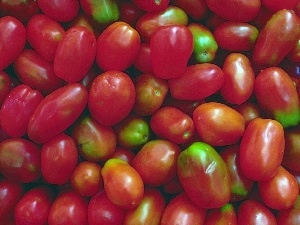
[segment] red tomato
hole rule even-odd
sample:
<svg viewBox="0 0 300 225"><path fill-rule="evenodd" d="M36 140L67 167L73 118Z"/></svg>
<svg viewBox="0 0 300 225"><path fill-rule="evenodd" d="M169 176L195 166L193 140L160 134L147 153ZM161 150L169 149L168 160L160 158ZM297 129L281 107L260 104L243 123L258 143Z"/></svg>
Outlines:
<svg viewBox="0 0 300 225"><path fill-rule="evenodd" d="M232 204L229 203L219 208L213 209L208 210L207 213L204 223L204 225L237 225L237 214Z"/></svg>
<svg viewBox="0 0 300 225"><path fill-rule="evenodd" d="M134 208L142 201L144 193L144 184L142 179L138 172L131 166L128 163L121 159L115 159L113 158L106 161L102 169L101 173L103 178L105 191L109 199L115 204L125 209Z"/></svg>
<svg viewBox="0 0 300 225"><path fill-rule="evenodd" d="M276 174L279 167L282 161L284 150L284 132L283 128L280 123L274 120L268 119L256 118L249 123L241 140L239 153L238 154L239 162L242 171L244 175L250 179L257 181L267 180Z"/></svg>
<svg viewBox="0 0 300 225"><path fill-rule="evenodd" d="M98 75L94 80L91 86L89 94L88 107L92 115L96 120L102 124L111 126L118 123L128 115L131 111L133 107L135 100L135 88L133 82L129 76L125 72L118 71L112 70L114 71L108 71Z"/></svg>
<svg viewBox="0 0 300 225"><path fill-rule="evenodd" d="M259 108L258 104L247 101L247 102L244 103L233 108L236 110L244 117L246 126L248 125L250 121L256 118L260 118L262 113L260 108Z"/></svg>
<svg viewBox="0 0 300 225"><path fill-rule="evenodd" d="M284 155L282 163L282 165L291 170L295 172L300 172L300 166L298 162L299 162L300 158L300 145L299 141L300 135L300 131L298 127L294 127L296 128L286 129L285 132L285 146Z"/></svg>
<svg viewBox="0 0 300 225"><path fill-rule="evenodd" d="M202 64L196 64L186 67L185 71L181 77L168 80L171 95L176 99L185 100L201 100L215 93L220 89L223 84L224 80L224 75L222 69L218 66L214 64L208 63L204 63Z"/></svg>
<svg viewBox="0 0 300 225"><path fill-rule="evenodd" d="M112 24L105 29L100 35L97 40L97 47L96 62L99 67L104 71L115 70L123 71L130 67L133 63L139 51L141 41L139 33L130 25L124 22L119 21Z"/></svg>
<svg viewBox="0 0 300 225"><path fill-rule="evenodd" d="M131 150L118 146L117 146L114 152L110 157L111 158L116 158L121 159L125 161L129 164L131 165L131 163L135 156L135 153Z"/></svg>
<svg viewBox="0 0 300 225"><path fill-rule="evenodd" d="M82 26L75 26L68 29L62 38L59 42L57 47L54 59L53 68L56 75L66 81L71 83L73 82L77 82L84 78L84 77L91 68L94 62L96 55L96 40L95 36L93 32L87 28Z"/></svg>
<svg viewBox="0 0 300 225"><path fill-rule="evenodd" d="M49 211L53 201L54 201L55 195L54 191L50 187L46 186L38 186L31 189L27 192L25 194L19 201L15 208L14 212L14 216L16 224L22 225L29 224L47 224Z"/></svg>
<svg viewBox="0 0 300 225"><path fill-rule="evenodd" d="M295 9L299 2L299 0L291 0L287 1L281 0L262 0L262 4L269 10L273 11L274 12L284 9L288 9L293 10Z"/></svg>
<svg viewBox="0 0 300 225"><path fill-rule="evenodd" d="M64 184L68 182L72 172L75 168L78 161L78 154L76 145L74 141L71 137L67 135L62 133L53 138L45 143L42 147L41 154L41 170L43 178L46 181L51 184Z"/></svg>
<svg viewBox="0 0 300 225"><path fill-rule="evenodd" d="M168 5L170 1L171 0L162 0L158 1L152 0L148 1L140 0L132 0L135 5L139 8L144 11L151 11L164 10Z"/></svg>
<svg viewBox="0 0 300 225"><path fill-rule="evenodd" d="M196 225L200 225L204 224L204 222L206 214L206 209L201 208L195 205L189 198L185 193L181 193L172 199L167 205L163 213L160 225L174 225L178 224L183 225L187 225L191 224Z"/></svg>
<svg viewBox="0 0 300 225"><path fill-rule="evenodd" d="M150 44L150 55L153 72L155 76L159 77L164 79L177 78L182 76L187 66L188 61L193 53L193 36L190 30L186 26L180 25L171 25L169 26L164 26L157 28L151 37Z"/></svg>
<svg viewBox="0 0 300 225"><path fill-rule="evenodd" d="M195 109L193 115L193 119L195 126L197 132L202 140L207 143L216 146L223 146L237 143L243 135L245 130L245 121L242 115L232 108L224 104L216 102L208 102L200 105Z"/></svg>
<svg viewBox="0 0 300 225"><path fill-rule="evenodd" d="M188 15L189 16L195 20L200 20L205 18L209 12L207 5L205 0L176 0L174 1L173 1L175 5L179 7L185 11Z"/></svg>
<svg viewBox="0 0 300 225"><path fill-rule="evenodd" d="M179 146L174 143L173 142L161 139L155 139L157 140L152 140L148 142L139 150L137 154L134 158L131 163L133 168L137 171L143 180L144 183L151 186L158 186L163 184L169 181L176 176L176 171L177 159L181 150Z"/></svg>
<svg viewBox="0 0 300 225"><path fill-rule="evenodd" d="M143 11L136 6L132 1L126 1L122 2L122 0L119 4L119 10L120 14L119 19L121 21L123 21L131 25L132 26L134 26L139 17L145 12Z"/></svg>
<svg viewBox="0 0 300 225"><path fill-rule="evenodd" d="M51 18L43 14L38 14L31 17L28 22L26 26L27 39L31 47L37 51L42 57L49 61L53 61L57 47L58 43L62 38L65 33L63 26L58 22Z"/></svg>
<svg viewBox="0 0 300 225"><path fill-rule="evenodd" d="M11 79L7 73L3 71L0 71L0 105L2 104L4 100L7 96L11 88Z"/></svg>
<svg viewBox="0 0 300 225"><path fill-rule="evenodd" d="M150 47L149 43L141 43L138 54L137 55L134 62L133 61L133 66L143 73L150 74L152 74L152 68L150 58L151 57L150 52Z"/></svg>
<svg viewBox="0 0 300 225"><path fill-rule="evenodd" d="M277 225L295 225L300 223L300 209L299 205L300 201L300 196L298 196L297 199L296 203L291 207L289 209L279 210L276 217L277 221Z"/></svg>
<svg viewBox="0 0 300 225"><path fill-rule="evenodd" d="M29 121L28 128L28 136L34 141L39 143L43 143L49 140L65 130L78 118L83 111L88 101L88 93L85 87L78 83L73 83L58 89L53 92L45 97L36 108Z"/></svg>
<svg viewBox="0 0 300 225"><path fill-rule="evenodd" d="M0 28L1 32L0 33L0 71L4 69L10 65L19 55L23 50L26 42L26 29L24 25L17 19L15 17L9 16L5 16L1 18L0 19Z"/></svg>
<svg viewBox="0 0 300 225"><path fill-rule="evenodd" d="M3 176L12 181L24 183L27 183L35 181L41 176L41 155L40 148L34 143L28 140L21 138L10 138L5 140L0 143L0 172Z"/></svg>

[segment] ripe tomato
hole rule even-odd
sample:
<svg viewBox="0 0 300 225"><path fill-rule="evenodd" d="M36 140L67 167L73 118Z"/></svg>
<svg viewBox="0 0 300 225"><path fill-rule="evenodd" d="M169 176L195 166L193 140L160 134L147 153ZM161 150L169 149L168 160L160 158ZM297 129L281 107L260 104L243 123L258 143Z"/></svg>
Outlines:
<svg viewBox="0 0 300 225"><path fill-rule="evenodd" d="M285 144L284 155L282 163L282 165L288 169L296 172L300 172L300 166L298 162L299 162L300 152L300 145L299 141L300 135L300 131L298 127L294 127L296 128L293 128L285 130Z"/></svg>
<svg viewBox="0 0 300 225"><path fill-rule="evenodd" d="M205 0L173 0L174 4L184 10L188 15L189 16L195 20L199 21L207 16L209 12L209 10L208 8Z"/></svg>
<svg viewBox="0 0 300 225"><path fill-rule="evenodd" d="M277 221L277 225L292 225L299 224L300 222L300 209L299 205L300 201L300 196L298 196L297 199L296 203L291 207L288 209L283 210L279 210L276 217Z"/></svg>
<svg viewBox="0 0 300 225"><path fill-rule="evenodd" d="M152 0L148 1L140 0L132 0L133 3L139 8L144 11L151 11L164 10L169 4L170 0L162 0L158 1Z"/></svg>
<svg viewBox="0 0 300 225"><path fill-rule="evenodd" d="M299 2L299 0L292 0L288 1L280 0L262 0L262 4L269 10L273 12L279 11L279 10L283 9L287 9L294 10Z"/></svg>
<svg viewBox="0 0 300 225"><path fill-rule="evenodd" d="M207 212L206 219L205 217L204 225L217 225L215 224L222 225L227 225L225 224L232 225L237 225L237 214L233 205L229 203L219 208L213 209L209 209Z"/></svg>
<svg viewBox="0 0 300 225"><path fill-rule="evenodd" d="M9 75L5 72L4 71L0 71L0 105L2 104L4 100L7 96L11 88L11 79Z"/></svg>

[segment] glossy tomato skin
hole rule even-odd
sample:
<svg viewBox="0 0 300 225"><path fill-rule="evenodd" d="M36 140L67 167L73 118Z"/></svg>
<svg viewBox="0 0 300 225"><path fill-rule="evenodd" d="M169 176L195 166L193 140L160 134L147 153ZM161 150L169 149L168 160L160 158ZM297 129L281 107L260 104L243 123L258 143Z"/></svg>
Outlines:
<svg viewBox="0 0 300 225"><path fill-rule="evenodd" d="M258 103L261 108L269 117L273 118L281 123L283 127L288 127L297 125L300 121L299 97L295 86L290 76L282 69L278 67L270 67L263 70L259 73L254 82L254 93L256 97Z"/></svg>
<svg viewBox="0 0 300 225"><path fill-rule="evenodd" d="M243 174L250 179L258 181L270 179L271 177L275 175L282 161L283 157L285 141L284 140L284 133L282 125L278 122L274 120L268 119L256 118L249 123L241 140L239 154L238 152L239 162Z"/></svg>
<svg viewBox="0 0 300 225"><path fill-rule="evenodd" d="M24 25L17 19L15 17L9 16L5 16L1 18L0 19L0 28L1 32L0 37L0 71L4 69L12 63L18 56L23 50L26 42L26 29Z"/></svg>
<svg viewBox="0 0 300 225"><path fill-rule="evenodd" d="M298 0L292 0L288 1L280 0L273 1L269 0L262 0L262 4L269 10L273 12L280 11L278 10L286 9L295 10L296 7L299 2Z"/></svg>
<svg viewBox="0 0 300 225"><path fill-rule="evenodd" d="M137 69L143 73L150 74L152 74L152 68L150 60L151 55L150 54L150 47L149 43L144 43L142 42L140 46L139 51L136 57L134 63L133 61L133 66Z"/></svg>
<svg viewBox="0 0 300 225"><path fill-rule="evenodd" d="M219 208L213 209L209 209L207 212L206 219L205 217L204 225L216 225L214 224L223 225L228 225L226 224L233 225L237 225L237 214L234 207L231 203L229 203Z"/></svg>
<svg viewBox="0 0 300 225"><path fill-rule="evenodd" d="M44 14L38 14L31 17L28 22L26 28L27 39L31 47L37 51L42 57L49 61L53 61L54 59L58 43L62 38L65 33L64 29L60 23Z"/></svg>
<svg viewBox="0 0 300 225"><path fill-rule="evenodd" d="M132 167L137 171L143 180L144 183L151 186L157 186L162 185L166 183L176 176L176 171L177 159L181 150L179 146L171 141L160 139L156 139L148 142L140 149L134 158L131 163Z"/></svg>
<svg viewBox="0 0 300 225"><path fill-rule="evenodd" d="M129 164L131 165L131 163L135 156L135 153L131 150L118 146L117 146L114 152L110 157L111 158L117 158L121 159L125 161Z"/></svg>
<svg viewBox="0 0 300 225"><path fill-rule="evenodd" d="M37 0L37 3L42 12L46 15L60 22L68 22L75 18L79 11L80 6L78 0L63 0L59 1L51 0L50 1L46 0Z"/></svg>
<svg viewBox="0 0 300 225"><path fill-rule="evenodd" d="M177 144L182 144L186 143L191 140L195 132L195 128L194 123L192 118L183 112L178 109L174 107L166 106L167 107L162 107L155 112L152 116L150 120L150 126L152 130L158 137L162 138L167 139Z"/></svg>
<svg viewBox="0 0 300 225"><path fill-rule="evenodd" d="M280 225L294 225L300 223L300 209L299 205L300 201L300 196L298 196L297 199L296 203L291 207L288 209L283 210L279 210L279 211L276 216L277 224Z"/></svg>
<svg viewBox="0 0 300 225"><path fill-rule="evenodd" d="M155 30L151 37L150 42L150 55L152 66L153 72L155 76L165 79L176 78L181 77L185 70L187 66L188 61L192 55L193 49L193 36L190 30L186 26L180 25L171 25L169 26L162 26Z"/></svg>
<svg viewBox="0 0 300 225"><path fill-rule="evenodd" d="M41 161L40 163L41 157L40 148L34 142L21 138L10 138L0 143L0 172L3 176L12 181L24 183L32 182L38 179L41 175Z"/></svg>
<svg viewBox="0 0 300 225"><path fill-rule="evenodd" d="M133 0L133 3L139 8L144 11L151 11L164 10L169 4L170 0L165 0L157 1L153 0L149 1L137 0Z"/></svg>
<svg viewBox="0 0 300 225"><path fill-rule="evenodd" d="M35 89L39 91L44 95L47 95L65 84L65 81L58 77L56 75L53 68L53 63L45 59L33 49L25 49L16 59L13 63L13 67L16 74L22 83L26 84Z"/></svg>
<svg viewBox="0 0 300 225"><path fill-rule="evenodd" d="M200 207L199 207L192 202L187 195L183 192L178 195L171 200L167 205L163 213L161 221L161 225L171 225L180 224L185 225L192 224L199 225L203 224L205 219L206 213L207 210Z"/></svg>
<svg viewBox="0 0 300 225"><path fill-rule="evenodd" d="M103 179L104 185L104 189L109 199L115 204L125 209L134 208L142 201L144 193L144 183L141 177L137 171L125 161L121 159L113 159L113 158L106 161L103 167L101 172Z"/></svg>
<svg viewBox="0 0 300 225"><path fill-rule="evenodd" d="M0 114L0 123L1 127L9 136L14 137L21 137L27 133L27 128L29 120L34 111L43 98L43 95L38 91L34 90L26 84L21 84L11 90L3 103L1 107Z"/></svg>
<svg viewBox="0 0 300 225"><path fill-rule="evenodd" d="M254 48L252 57L254 62L260 65L269 66L277 66L282 60L293 48L297 43L300 31L300 20L298 16L291 10L284 9L277 12L269 19L265 25L260 31ZM282 29L278 29L278 27L282 27Z"/></svg>
<svg viewBox="0 0 300 225"><path fill-rule="evenodd" d="M86 198L78 194L73 190L71 189L67 189L67 190L60 192L56 198L51 206L48 217L48 224L51 225L87 225L88 223L87 215L88 201Z"/></svg>
<svg viewBox="0 0 300 225"><path fill-rule="evenodd" d="M259 108L258 104L248 101L246 101L246 102L242 104L235 107L233 108L236 110L244 117L245 121L245 122L246 127L249 123L251 121L256 118L260 118L262 114L260 107Z"/></svg>
<svg viewBox="0 0 300 225"><path fill-rule="evenodd" d="M99 122L89 115L84 117L77 121L76 125L72 128L72 137L74 140L78 149L79 154L85 159L89 161L98 162L108 159L115 149L117 144L116 141L116 136L114 132L112 127L100 124Z"/></svg>
<svg viewBox="0 0 300 225"><path fill-rule="evenodd" d="M105 29L100 35L97 40L97 47L96 62L99 67L104 71L115 70L123 71L130 67L133 63L138 53L140 46L141 41L139 33L129 24L124 22L119 21L112 24Z"/></svg>
<svg viewBox="0 0 300 225"><path fill-rule="evenodd" d="M70 83L79 81L84 78L84 77L91 68L94 62L96 55L96 38L93 32L87 28L82 26L75 26L68 29L58 44L54 58L53 66L55 74L59 77L66 81Z"/></svg>
<svg viewBox="0 0 300 225"><path fill-rule="evenodd" d="M78 161L78 154L76 145L73 139L68 135L63 133L56 136L50 140L43 144L41 151L41 170L43 179L47 182L51 184L64 184L68 182L72 172L75 168Z"/></svg>
<svg viewBox="0 0 300 225"><path fill-rule="evenodd" d="M88 205L88 224L91 225L104 225L102 224L111 225L122 225L123 223L125 212L126 211L124 208L120 207L113 203L111 201L107 196L107 195L104 190L103 190L91 197L91 198Z"/></svg>
<svg viewBox="0 0 300 225"><path fill-rule="evenodd" d="M90 90L89 94L88 107L92 116L99 122L105 125L109 125L110 126L115 125L127 116L131 111L133 107L135 100L135 88L133 82L129 76L125 73L121 71L114 71L108 71L98 75L93 81Z"/></svg>
<svg viewBox="0 0 300 225"><path fill-rule="evenodd" d="M171 95L176 99L185 100L202 100L207 97L215 93L220 89L223 84L224 80L224 75L222 69L218 66L214 64L210 63L204 63L202 64L196 64L187 66L182 76L178 78L170 79L168 81ZM185 84L189 83L189 85Z"/></svg>
<svg viewBox="0 0 300 225"><path fill-rule="evenodd" d="M247 101L253 93L254 87L255 74L250 61L247 56L241 53L231 53L225 58L222 69L224 73L224 77L225 79L224 83L220 89L220 92L222 96L228 103L235 104L239 105Z"/></svg>
<svg viewBox="0 0 300 225"><path fill-rule="evenodd" d="M2 71L0 71L0 104L2 104L4 100L7 96L11 89L11 81L10 77L6 72Z"/></svg>
<svg viewBox="0 0 300 225"><path fill-rule="evenodd" d="M193 119L197 133L198 133L200 138L205 142L214 146L222 146L234 144L238 142L244 134L245 128L245 121L242 115L232 108L224 104L216 102L208 102L201 104L194 110L193 115Z"/></svg>
<svg viewBox="0 0 300 225"><path fill-rule="evenodd" d="M21 224L19 225L26 224L47 224L49 211L52 204L55 198L55 193L50 187L44 186L38 186L29 190L25 194L20 200L16 206L14 212L14 216L16 224Z"/></svg>
<svg viewBox="0 0 300 225"><path fill-rule="evenodd" d="M200 207L205 208L215 208L220 207L229 202L231 195L231 187L230 174L227 165L213 147L203 142L195 142L180 153L177 163L177 174L180 182L185 192L194 203Z"/></svg>
<svg viewBox="0 0 300 225"><path fill-rule="evenodd" d="M34 141L40 143L44 143L54 137L58 134L62 132L70 126L80 115L83 111L88 101L88 93L85 87L78 83L72 83L74 84L69 84L58 89L53 92L45 97L36 108L29 121L28 128L28 136Z"/></svg>
<svg viewBox="0 0 300 225"><path fill-rule="evenodd" d="M195 20L199 20L203 19L208 15L209 11L205 0L175 0L173 4L179 7L185 11L188 15L189 16Z"/></svg>

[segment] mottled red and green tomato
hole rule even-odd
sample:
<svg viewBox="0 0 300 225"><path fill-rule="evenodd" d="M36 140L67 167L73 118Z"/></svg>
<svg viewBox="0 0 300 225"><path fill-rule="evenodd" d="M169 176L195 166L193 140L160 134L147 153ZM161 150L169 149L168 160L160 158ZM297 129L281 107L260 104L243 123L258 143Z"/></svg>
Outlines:
<svg viewBox="0 0 300 225"><path fill-rule="evenodd" d="M208 210L207 213L204 223L204 225L226 225L228 224L233 225L237 225L237 215L236 211L234 207L231 203L228 203L223 206L219 208L211 209Z"/></svg>
<svg viewBox="0 0 300 225"><path fill-rule="evenodd" d="M296 128L286 129L285 132L285 145L284 154L282 162L282 165L286 168L295 172L300 172L300 166L298 162L299 162L300 158L300 144L299 140L300 136L300 131L298 127L294 127Z"/></svg>

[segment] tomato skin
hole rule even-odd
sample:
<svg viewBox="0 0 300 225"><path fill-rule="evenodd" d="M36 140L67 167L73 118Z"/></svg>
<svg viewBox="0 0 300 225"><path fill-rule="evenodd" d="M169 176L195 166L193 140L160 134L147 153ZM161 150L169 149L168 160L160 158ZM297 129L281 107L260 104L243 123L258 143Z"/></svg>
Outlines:
<svg viewBox="0 0 300 225"><path fill-rule="evenodd" d="M282 125L278 122L274 120L268 119L256 118L249 123L241 140L239 154L239 162L242 171L245 176L252 180L259 181L270 179L271 177L275 175L281 163L283 158L285 142L284 139L284 131Z"/></svg>
<svg viewBox="0 0 300 225"><path fill-rule="evenodd" d="M216 41L219 46L220 47L227 50L234 51L246 51L253 50L256 41L259 34L259 30L254 26L248 23L231 21L225 21L220 24L214 29L213 34ZM236 41L232 42L233 38Z"/></svg>
<svg viewBox="0 0 300 225"><path fill-rule="evenodd" d="M26 192L24 196L23 196L15 207L14 216L16 224L21 224L19 225L26 224L47 224L48 218L48 214L53 201L54 201L55 195L54 191L50 187L44 186L38 186L33 188Z"/></svg>
<svg viewBox="0 0 300 225"><path fill-rule="evenodd" d="M117 146L114 152L110 157L111 158L117 158L121 159L125 161L129 164L131 165L131 163L135 156L135 153L131 150L118 146Z"/></svg>
<svg viewBox="0 0 300 225"><path fill-rule="evenodd" d="M0 171L3 176L12 181L24 183L32 182L38 179L41 175L41 161L40 163L41 157L40 148L34 143L28 140L21 138L10 138L5 140L0 143Z"/></svg>
<svg viewBox="0 0 300 225"><path fill-rule="evenodd" d="M109 199L115 204L125 209L129 209L135 207L142 201L144 193L144 184L142 179L138 172L131 166L126 162L121 159L110 158L112 159L107 160L104 165L101 172L103 179L104 185L104 189Z"/></svg>
<svg viewBox="0 0 300 225"><path fill-rule="evenodd" d="M218 66L214 64L210 63L204 63L202 64L196 64L186 67L185 71L181 77L168 80L171 95L176 99L183 100L201 100L215 93L220 89L223 84L224 80L224 75L222 69ZM189 85L185 84L189 83Z"/></svg>
<svg viewBox="0 0 300 225"><path fill-rule="evenodd" d="M293 48L296 44L298 40L300 33L300 20L293 10L288 10L284 9L277 12L269 19L265 25L260 31L252 55L253 61L259 65L270 66L277 66L283 59ZM282 27L282 29L278 29L278 27Z"/></svg>
<svg viewBox="0 0 300 225"><path fill-rule="evenodd" d="M65 33L65 31L61 24L55 20L43 14L36 14L30 18L26 26L27 39L31 47L37 51L42 57L49 61L53 61L54 59L58 43L62 38Z"/></svg>
<svg viewBox="0 0 300 225"><path fill-rule="evenodd" d="M184 192L183 192L172 199L167 205L163 213L161 221L161 225L173 225L177 224L186 225L191 224L198 225L202 225L204 222L207 210L199 207L194 204Z"/></svg>
<svg viewBox="0 0 300 225"><path fill-rule="evenodd" d="M283 159L282 164L284 167L295 172L300 172L299 160L300 154L300 144L299 146L300 131L298 127L294 127L296 128L286 129L285 132L285 147Z"/></svg>
<svg viewBox="0 0 300 225"><path fill-rule="evenodd" d="M185 11L188 15L189 16L195 20L199 20L204 19L207 15L209 11L205 0L175 0L173 4L179 7Z"/></svg>
<svg viewBox="0 0 300 225"><path fill-rule="evenodd" d="M131 26L135 26L136 22L140 16L144 14L144 11L140 9L131 1L123 1L119 2L119 9L120 15L119 20L122 21L123 21L131 25Z"/></svg>
<svg viewBox="0 0 300 225"><path fill-rule="evenodd" d="M123 71L130 67L133 63L138 53L140 46L141 42L139 33L131 26L127 23L119 21L112 24L105 29L100 35L97 40L97 45L96 62L99 67L104 71L115 70Z"/></svg>
<svg viewBox="0 0 300 225"><path fill-rule="evenodd" d="M163 10L168 7L170 0L164 0L158 1L152 0L150 1L136 0L131 1L139 8L144 11L154 11Z"/></svg>
<svg viewBox="0 0 300 225"><path fill-rule="evenodd" d="M48 217L48 224L51 225L86 225L88 224L87 213L88 204L88 200L82 196L81 196L71 189L67 189L67 190L60 192L56 198L51 206Z"/></svg>
<svg viewBox="0 0 300 225"><path fill-rule="evenodd" d="M234 208L232 204L228 203L220 208L212 209L208 210L207 213L204 223L204 225L237 225L237 215Z"/></svg>
<svg viewBox="0 0 300 225"><path fill-rule="evenodd" d="M68 135L63 133L56 136L50 140L43 144L41 151L41 170L43 179L47 182L51 184L64 184L68 182L72 172L75 168L78 161L78 154L76 146L74 140Z"/></svg>
<svg viewBox="0 0 300 225"><path fill-rule="evenodd" d="M53 67L53 63L48 61L38 54L35 50L29 49L25 49L16 59L13 63L13 67L17 76L22 83L26 84L35 89L41 92L44 96L49 94L60 87L61 87L65 84L64 80L63 80L56 76Z"/></svg>
<svg viewBox="0 0 300 225"><path fill-rule="evenodd" d="M133 82L129 76L125 72L118 71L112 70L114 71L108 71L98 75L93 81L90 90L89 94L88 107L92 116L99 122L102 124L110 126L115 125L127 116L128 116L132 109L134 105L135 99L135 88Z"/></svg>
<svg viewBox="0 0 300 225"><path fill-rule="evenodd" d="M245 121L245 125L248 126L249 122L256 118L260 118L262 114L260 107L259 108L258 104L247 101L246 102L242 104L235 107L233 108L237 111L244 117Z"/></svg>
<svg viewBox="0 0 300 225"><path fill-rule="evenodd" d="M6 72L2 71L0 71L0 104L1 106L4 100L7 96L11 89L11 80L9 76Z"/></svg>
<svg viewBox="0 0 300 225"><path fill-rule="evenodd" d="M87 28L82 26L74 26L67 30L62 38L59 42L57 47L54 59L53 66L55 74L62 79L70 83L77 82L84 78L84 77L91 68L94 62L96 55L96 40L95 36L93 32Z"/></svg>
<svg viewBox="0 0 300 225"><path fill-rule="evenodd" d="M300 200L300 196L298 196L297 199L296 203L291 207L289 209L279 210L279 211L276 216L277 224L278 225L294 225L300 223L300 210L299 206Z"/></svg>
<svg viewBox="0 0 300 225"><path fill-rule="evenodd" d="M230 174L227 165L213 147L203 142L195 142L189 146L189 147L182 151L178 157L177 166L177 174L180 182L185 192L194 203L200 207L205 208L215 208L220 207L229 202L231 195Z"/></svg>
<svg viewBox="0 0 300 225"><path fill-rule="evenodd" d="M194 110L193 115L193 119L197 133L199 134L199 136L203 141L215 146L222 146L234 144L238 142L244 134L245 128L245 121L241 114L232 108L224 104L216 102L208 102L200 105Z"/></svg>
<svg viewBox="0 0 300 225"><path fill-rule="evenodd" d="M5 16L1 18L0 19L0 31L1 29L0 38L0 71L4 69L10 65L18 56L23 50L26 42L26 29L24 25L17 19L15 17L9 16Z"/></svg>
<svg viewBox="0 0 300 225"><path fill-rule="evenodd" d="M151 74L153 73L151 64L150 59L150 44L148 43L141 43L139 51L136 57L134 63L133 61L133 66L143 73L147 74Z"/></svg>
<svg viewBox="0 0 300 225"><path fill-rule="evenodd" d="M275 12L283 9L287 9L294 10L299 2L299 0L292 0L288 1L280 0L273 1L269 0L262 0L262 4L269 10L273 12Z"/></svg>
<svg viewBox="0 0 300 225"><path fill-rule="evenodd" d="M220 87L220 92L222 96L228 103L235 104L239 105L247 101L253 93L254 87L255 74L250 61L247 56L241 53L231 53L225 58L222 69L224 73L225 80L221 88Z"/></svg>
<svg viewBox="0 0 300 225"><path fill-rule="evenodd" d="M230 21L247 22L252 20L258 15L261 5L261 0L257 0L249 2L250 1L244 0L228 0L223 2L223 4L220 4L220 2L216 0L206 0L207 5L211 11L223 18Z"/></svg>
<svg viewBox="0 0 300 225"><path fill-rule="evenodd" d="M31 117L29 121L28 128L28 136L34 141L39 143L43 143L49 140L65 130L80 116L88 102L88 93L85 87L78 83L72 83L74 84L69 84L54 91L43 99L37 107Z"/></svg>
<svg viewBox="0 0 300 225"><path fill-rule="evenodd" d="M180 147L176 144L170 141L162 139L156 139L148 142L140 149L134 158L131 163L132 167L137 171L143 180L144 184L152 186L158 186L164 184L174 178L176 174L176 169L177 159L180 152Z"/></svg>
<svg viewBox="0 0 300 225"><path fill-rule="evenodd" d="M182 76L193 51L193 36L190 30L186 26L178 25L172 25L168 26L164 26L157 28L151 37L150 44L150 55L152 67L154 75L163 79L177 78Z"/></svg>
<svg viewBox="0 0 300 225"><path fill-rule="evenodd" d="M260 107L269 117L273 118L281 123L283 127L288 127L297 125L300 121L299 97L295 86L292 80L288 74L282 69L278 67L269 67L269 68L262 70L258 75L255 80L254 87L254 93L256 97L258 103Z"/></svg>
<svg viewBox="0 0 300 225"><path fill-rule="evenodd" d="M192 118L178 109L174 107L170 107L166 106L167 107L162 107L155 112L152 116L150 120L150 126L152 130L158 137L169 140L177 144L182 144L186 143L191 140L195 132L195 128L194 123Z"/></svg>

